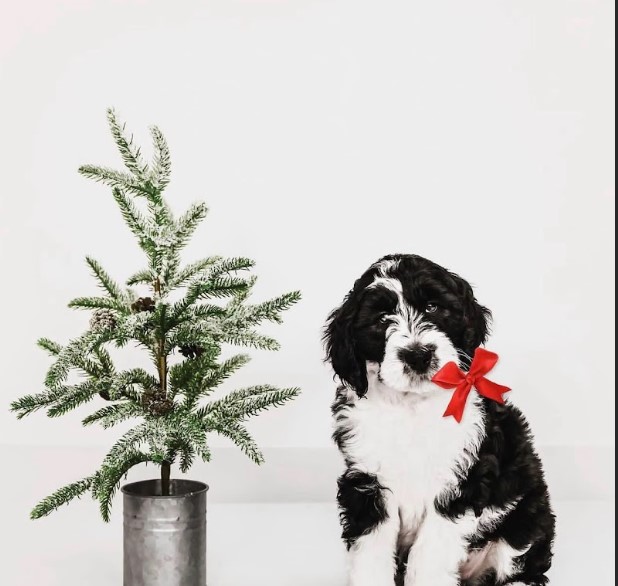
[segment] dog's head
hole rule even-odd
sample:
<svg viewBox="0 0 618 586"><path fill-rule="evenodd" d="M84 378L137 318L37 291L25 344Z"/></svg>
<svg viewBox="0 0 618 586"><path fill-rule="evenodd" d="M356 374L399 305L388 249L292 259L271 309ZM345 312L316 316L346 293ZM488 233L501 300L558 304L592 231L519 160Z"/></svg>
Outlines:
<svg viewBox="0 0 618 586"><path fill-rule="evenodd" d="M463 366L468 365L476 348L486 341L490 311L476 301L472 288L467 281L436 264L417 255L390 255L375 263L357 280L341 306L332 312L327 323L324 337L328 359L342 382L352 388L362 397L368 390L368 375L374 375L387 386L398 391L423 393L431 389L430 378L447 362L454 361Z"/></svg>

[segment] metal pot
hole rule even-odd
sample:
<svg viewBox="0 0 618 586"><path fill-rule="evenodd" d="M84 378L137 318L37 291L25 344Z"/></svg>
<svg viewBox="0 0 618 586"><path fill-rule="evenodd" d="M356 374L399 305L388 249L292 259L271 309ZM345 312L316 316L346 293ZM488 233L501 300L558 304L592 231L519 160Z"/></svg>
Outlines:
<svg viewBox="0 0 618 586"><path fill-rule="evenodd" d="M185 480L170 480L170 496L161 496L161 480L147 480L126 485L122 488L124 504L124 586L206 586L206 498L208 486L200 482Z"/></svg>

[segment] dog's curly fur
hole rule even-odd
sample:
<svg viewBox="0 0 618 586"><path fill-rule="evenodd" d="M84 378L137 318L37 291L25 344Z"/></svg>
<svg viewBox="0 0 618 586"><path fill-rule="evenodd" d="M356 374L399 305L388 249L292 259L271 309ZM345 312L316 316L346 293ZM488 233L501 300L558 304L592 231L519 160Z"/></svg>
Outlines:
<svg viewBox="0 0 618 586"><path fill-rule="evenodd" d="M468 368L475 349L486 341L491 313L477 302L471 287L462 277L416 255L389 255L371 266L357 281L341 306L331 313L325 331L327 357L341 381L332 409L335 420L334 438L346 461L346 470L339 480L338 494L344 538L350 554L350 586L386 586L395 583L407 586L489 586L505 584L529 586L545 586L551 561L555 522L541 464L535 451L529 427L520 411L508 402L504 405L471 394L461 424L442 415L451 395L430 382L434 373L451 359Z"/></svg>

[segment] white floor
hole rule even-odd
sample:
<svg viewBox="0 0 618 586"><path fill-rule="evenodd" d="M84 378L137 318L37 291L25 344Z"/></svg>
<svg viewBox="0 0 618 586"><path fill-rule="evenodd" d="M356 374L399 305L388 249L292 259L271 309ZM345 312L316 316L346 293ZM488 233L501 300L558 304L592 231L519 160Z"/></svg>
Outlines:
<svg viewBox="0 0 618 586"><path fill-rule="evenodd" d="M209 586L345 586L345 554L339 539L337 512L333 504L217 504L209 507L209 541L208 562ZM112 524L106 525L96 519L96 512L90 503L82 502L44 520L35 522L24 519L22 507L7 510L9 533L4 533L0 550L1 565L0 586L120 586L122 582L121 559L121 517L118 505ZM608 586L614 583L614 502L561 501L555 504L559 525L555 562L551 576L553 584L559 586Z"/></svg>

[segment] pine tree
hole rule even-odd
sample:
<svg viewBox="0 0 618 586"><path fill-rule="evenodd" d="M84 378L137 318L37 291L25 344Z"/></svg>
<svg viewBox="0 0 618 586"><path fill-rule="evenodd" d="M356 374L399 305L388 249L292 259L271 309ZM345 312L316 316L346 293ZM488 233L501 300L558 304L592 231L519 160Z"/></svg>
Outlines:
<svg viewBox="0 0 618 586"><path fill-rule="evenodd" d="M221 360L221 348L225 344L272 350L279 348L275 340L259 333L255 328L263 321L281 322L281 313L300 300L300 292L291 292L261 303L249 304L248 299L256 279L246 273L255 265L251 259L241 257L225 259L215 256L182 266L181 252L208 211L203 203L195 204L177 218L162 195L170 180L171 165L168 145L159 128L151 127L154 155L149 164L110 108L108 115L109 125L126 170L87 165L80 167L79 173L109 186L122 215L146 256L147 265L129 278L125 287L117 283L93 257L85 259L101 290L100 296L77 297L68 306L92 312L88 330L64 346L43 337L37 344L54 358L45 378L45 391L15 400L10 407L20 419L43 408L49 417L57 417L93 400L102 400L105 404L83 420L83 426L99 425L106 429L133 418L139 422L113 445L96 473L62 488L41 501L31 512L31 518L41 518L88 491L99 502L102 518L109 521L112 499L122 479L134 465L151 462L161 468L162 494L169 494L171 466L176 463L182 472L188 471L197 457L208 462L212 456L205 437L212 431L227 437L258 465L264 458L245 426L246 419L271 407L277 407L298 396L299 389L259 385L237 390L207 404L203 402L220 384L250 360L245 353ZM110 355L109 347L122 347L133 344L148 352L154 366L153 373L140 368L117 370ZM148 289L148 296L137 297L135 285Z"/></svg>

